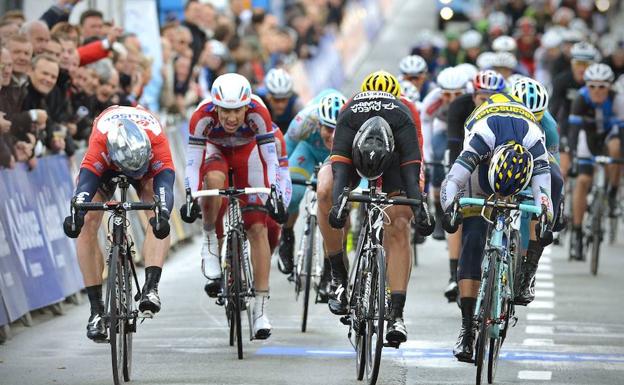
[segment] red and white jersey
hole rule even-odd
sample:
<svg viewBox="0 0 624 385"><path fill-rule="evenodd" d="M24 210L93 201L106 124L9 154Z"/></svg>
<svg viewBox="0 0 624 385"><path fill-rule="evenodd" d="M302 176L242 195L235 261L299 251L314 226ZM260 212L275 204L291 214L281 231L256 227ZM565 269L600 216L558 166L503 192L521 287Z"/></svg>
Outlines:
<svg viewBox="0 0 624 385"><path fill-rule="evenodd" d="M120 119L129 119L145 130L151 143L152 154L148 170L143 179L150 179L163 170L168 169L174 170L174 166L171 154L168 140L158 119L149 111L141 107L133 107L119 106L115 105L108 108L99 115L94 122L90 136L87 151L83 159L80 167L85 168L100 176L105 172L111 170L118 171L118 168L110 161L106 144L107 142L107 135L113 121Z"/></svg>
<svg viewBox="0 0 624 385"><path fill-rule="evenodd" d="M212 103L212 99L208 98L201 102L192 115L189 125L189 134L191 139L196 139L208 142L221 147L232 147L245 145L256 140L256 138L273 133L272 123L270 113L258 96L252 94L252 100L248 107L245 117L245 123L233 134L227 133L219 121L215 105Z"/></svg>
<svg viewBox="0 0 624 385"><path fill-rule="evenodd" d="M217 113L217 106L213 104L210 98L202 101L192 115L189 125L189 140L187 148L187 161L185 185L194 192L200 187L200 169L204 161L206 153L206 144L211 144L222 150L236 151L237 147L242 147L253 143L257 144L261 161L248 166L254 168L263 168L269 184L274 184L276 180L278 161L277 151L275 141L274 129L269 111L258 96L252 95L251 101L246 112L244 123L233 133L227 133L220 122Z"/></svg>
<svg viewBox="0 0 624 385"><path fill-rule="evenodd" d="M424 149L422 124L419 112L414 103L407 98L402 95L399 99L407 106L411 113L417 130L417 135L419 144L419 148L421 153L421 158L424 159L423 147ZM421 166L420 173L420 183L421 191L424 191L425 183L425 168Z"/></svg>

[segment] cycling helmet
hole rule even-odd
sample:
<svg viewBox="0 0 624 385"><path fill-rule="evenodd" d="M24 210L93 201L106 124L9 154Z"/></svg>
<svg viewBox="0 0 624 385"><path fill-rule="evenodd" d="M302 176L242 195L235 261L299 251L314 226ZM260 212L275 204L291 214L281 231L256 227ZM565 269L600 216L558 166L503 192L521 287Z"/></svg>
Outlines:
<svg viewBox="0 0 624 385"><path fill-rule="evenodd" d="M520 74L513 74L507 78L506 81L506 82L510 89L512 85L517 82L526 78L528 78L524 75Z"/></svg>
<svg viewBox="0 0 624 385"><path fill-rule="evenodd" d="M275 68L268 71L265 78L265 84L267 89L270 94L276 98L287 98L291 96L293 92L293 82L291 77L289 73L283 69L279 68L280 69L275 69Z"/></svg>
<svg viewBox="0 0 624 385"><path fill-rule="evenodd" d="M509 36L504 35L498 37L493 41L492 45L492 49L496 52L512 52L516 51L517 47L517 43L516 43L515 39Z"/></svg>
<svg viewBox="0 0 624 385"><path fill-rule="evenodd" d="M426 62L421 56L417 55L410 55L405 57L400 61L399 65L399 69L402 74L407 75L418 75L427 71L428 67Z"/></svg>
<svg viewBox="0 0 624 385"><path fill-rule="evenodd" d="M517 60L514 54L507 52L496 52L492 58L492 67L499 67L511 69L515 69L518 64Z"/></svg>
<svg viewBox="0 0 624 385"><path fill-rule="evenodd" d="M437 77L436 82L441 89L446 90L451 90L464 89L467 81L464 72L456 67L449 67L444 69L439 73Z"/></svg>
<svg viewBox="0 0 624 385"><path fill-rule="evenodd" d="M475 92L479 91L483 91L495 93L502 92L505 87L505 80L503 76L497 72L492 70L484 70L486 71L481 71L476 74L473 79L473 85Z"/></svg>
<svg viewBox="0 0 624 385"><path fill-rule="evenodd" d="M319 119L321 124L332 128L336 127L337 118L340 111L342 107L346 102L346 98L341 94L331 94L321 98L318 107Z"/></svg>
<svg viewBox="0 0 624 385"><path fill-rule="evenodd" d="M235 73L227 73L216 78L212 86L211 92L213 105L228 109L236 109L248 105L251 101L251 87L249 81L242 75Z"/></svg>
<svg viewBox="0 0 624 385"><path fill-rule="evenodd" d="M511 91L511 95L518 97L529 110L534 113L539 113L544 111L548 107L549 97L548 92L544 86L539 82L530 78L524 78L512 84Z"/></svg>
<svg viewBox="0 0 624 385"><path fill-rule="evenodd" d="M478 72L479 71L476 66L473 65L469 63L461 63L463 64L458 64L455 68L463 72L464 75L466 80L466 83L471 81Z"/></svg>
<svg viewBox="0 0 624 385"><path fill-rule="evenodd" d="M353 163L359 175L364 178L372 180L380 177L390 164L394 149L394 140L392 131L387 121L379 116L374 116L364 122L358 131L354 139L352 147L352 157Z"/></svg>
<svg viewBox="0 0 624 385"><path fill-rule="evenodd" d="M481 46L483 39L482 34L475 30L468 30L462 34L460 38L460 42L461 48L465 50L473 48L477 48Z"/></svg>
<svg viewBox="0 0 624 385"><path fill-rule="evenodd" d="M528 185L532 176L533 168L533 158L530 152L520 144L514 143L498 146L494 151L489 164L488 171L488 179L490 186L494 192L505 197L514 195L524 190Z"/></svg>
<svg viewBox="0 0 624 385"><path fill-rule="evenodd" d="M551 28L546 32L542 35L541 42L542 47L547 49L559 47L563 41L561 34L561 31L557 28Z"/></svg>
<svg viewBox="0 0 624 385"><path fill-rule="evenodd" d="M400 97L401 93L400 85L396 77L389 73L383 70L379 70L372 73L367 76L364 80L361 85L361 91L381 91L390 93L396 97Z"/></svg>
<svg viewBox="0 0 624 385"><path fill-rule="evenodd" d="M477 57L476 62L478 68L482 70L489 69L492 67L495 54L494 52L486 51L487 52L483 52Z"/></svg>
<svg viewBox="0 0 624 385"><path fill-rule="evenodd" d="M573 45L570 51L571 58L575 60L584 61L590 61L592 62L600 60L600 55L598 51L592 44L585 42L580 42Z"/></svg>
<svg viewBox="0 0 624 385"><path fill-rule="evenodd" d="M605 82L612 83L615 77L614 73L611 68L611 67L606 64L600 63L594 63L587 68L584 73L583 78L585 82Z"/></svg>
<svg viewBox="0 0 624 385"><path fill-rule="evenodd" d="M123 118L112 121L108 130L106 145L108 152L109 159L119 168L122 173L131 178L141 178L148 170L149 162L151 155L151 143L144 129L140 128L133 120Z"/></svg>
<svg viewBox="0 0 624 385"><path fill-rule="evenodd" d="M584 40L584 36L582 32L568 28L563 31L562 32L562 37L564 41L564 42L571 43L575 43L580 42Z"/></svg>
<svg viewBox="0 0 624 385"><path fill-rule="evenodd" d="M406 80L401 80L400 83L401 88L402 92L402 96L406 98L413 103L418 102L420 99L420 93L417 87L415 86L410 82Z"/></svg>

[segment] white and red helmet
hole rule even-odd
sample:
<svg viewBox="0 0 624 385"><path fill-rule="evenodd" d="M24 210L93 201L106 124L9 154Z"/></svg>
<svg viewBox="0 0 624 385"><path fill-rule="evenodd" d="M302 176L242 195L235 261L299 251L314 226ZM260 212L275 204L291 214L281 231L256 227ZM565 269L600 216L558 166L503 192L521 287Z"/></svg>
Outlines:
<svg viewBox="0 0 624 385"><path fill-rule="evenodd" d="M228 109L236 109L248 105L251 101L251 86L248 80L242 75L235 73L227 73L216 78L212 86L211 92L213 105Z"/></svg>

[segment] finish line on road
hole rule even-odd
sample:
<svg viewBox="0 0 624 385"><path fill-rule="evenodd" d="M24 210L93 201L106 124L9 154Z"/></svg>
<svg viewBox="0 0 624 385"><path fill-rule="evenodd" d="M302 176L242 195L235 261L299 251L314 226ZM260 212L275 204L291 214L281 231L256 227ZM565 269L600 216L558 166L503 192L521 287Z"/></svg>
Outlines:
<svg viewBox="0 0 624 385"><path fill-rule="evenodd" d="M511 351L501 352L500 359L510 361L530 361L553 362L589 362L612 363L624 363L624 354L598 354L576 353L559 353L549 352L517 351ZM331 357L350 358L354 356L355 352L351 350L337 348L331 349L324 348L304 347L262 347L255 352L259 355L282 356L301 356L323 358ZM453 358L451 349L427 348L407 348L403 349L384 349L382 355L392 357L400 357L408 359L428 359Z"/></svg>

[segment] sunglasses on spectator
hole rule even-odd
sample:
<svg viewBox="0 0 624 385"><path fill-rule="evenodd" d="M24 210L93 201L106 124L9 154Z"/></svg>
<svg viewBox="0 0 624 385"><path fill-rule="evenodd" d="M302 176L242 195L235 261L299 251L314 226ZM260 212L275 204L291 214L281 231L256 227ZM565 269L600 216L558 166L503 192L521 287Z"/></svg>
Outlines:
<svg viewBox="0 0 624 385"><path fill-rule="evenodd" d="M588 83L587 86L591 89L608 89L610 86L610 84L606 83Z"/></svg>

